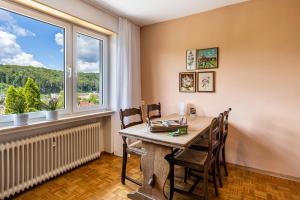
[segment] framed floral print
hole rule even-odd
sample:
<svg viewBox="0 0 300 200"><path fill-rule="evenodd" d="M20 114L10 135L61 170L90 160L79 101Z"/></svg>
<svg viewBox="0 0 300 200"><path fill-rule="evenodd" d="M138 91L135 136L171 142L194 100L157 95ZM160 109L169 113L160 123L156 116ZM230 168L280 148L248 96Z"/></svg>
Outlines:
<svg viewBox="0 0 300 200"><path fill-rule="evenodd" d="M191 93L196 92L196 74L193 72L182 72L180 73L179 74L179 91L182 92L189 92Z"/></svg>
<svg viewBox="0 0 300 200"><path fill-rule="evenodd" d="M191 70L196 70L196 54L197 50L195 49L188 49L186 52L186 68L188 71Z"/></svg>
<svg viewBox="0 0 300 200"><path fill-rule="evenodd" d="M200 92L215 92L215 72L213 71L208 71L206 72L197 72L197 91Z"/></svg>
<svg viewBox="0 0 300 200"><path fill-rule="evenodd" d="M199 49L198 49L196 53L197 55L197 65L196 69L209 69L218 68L218 49L216 46L215 48Z"/></svg>

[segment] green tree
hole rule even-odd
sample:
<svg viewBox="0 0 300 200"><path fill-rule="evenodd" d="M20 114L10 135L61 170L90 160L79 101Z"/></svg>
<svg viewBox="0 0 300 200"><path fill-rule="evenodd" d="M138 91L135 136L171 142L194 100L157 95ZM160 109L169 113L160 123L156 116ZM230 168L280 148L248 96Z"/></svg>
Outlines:
<svg viewBox="0 0 300 200"><path fill-rule="evenodd" d="M6 94L5 105L5 114L21 114L26 112L26 104L24 92L23 88L14 89L16 88L14 86L10 86L7 91Z"/></svg>
<svg viewBox="0 0 300 200"><path fill-rule="evenodd" d="M42 68L38 68L30 66L6 65L0 64L0 83L8 85L12 85L16 87L23 87L25 84L27 79L30 77L35 80L36 84L39 88L41 94L47 94L58 93L62 90L64 90L64 70L57 70ZM78 72L77 92L87 93L99 91L99 87L101 82L101 73L88 73Z"/></svg>
<svg viewBox="0 0 300 200"><path fill-rule="evenodd" d="M61 90L58 97L58 103L57 108L59 109L63 109L64 108L65 100L64 90Z"/></svg>
<svg viewBox="0 0 300 200"><path fill-rule="evenodd" d="M99 104L99 100L97 95L93 93L91 94L90 94L88 99L89 103L98 104Z"/></svg>
<svg viewBox="0 0 300 200"><path fill-rule="evenodd" d="M24 88L24 92L26 101L27 109L29 111L36 111L41 110L40 90L35 82L32 78L28 78Z"/></svg>

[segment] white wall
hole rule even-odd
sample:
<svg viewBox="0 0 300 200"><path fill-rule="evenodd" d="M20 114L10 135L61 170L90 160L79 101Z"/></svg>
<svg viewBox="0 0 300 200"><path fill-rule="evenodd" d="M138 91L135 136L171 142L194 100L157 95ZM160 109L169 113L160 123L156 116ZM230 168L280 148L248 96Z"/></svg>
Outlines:
<svg viewBox="0 0 300 200"><path fill-rule="evenodd" d="M42 3L66 13L72 15L100 26L108 29L112 31L117 32L118 30L118 18L98 9L93 7L86 3L80 0L36 0L41 3Z"/></svg>

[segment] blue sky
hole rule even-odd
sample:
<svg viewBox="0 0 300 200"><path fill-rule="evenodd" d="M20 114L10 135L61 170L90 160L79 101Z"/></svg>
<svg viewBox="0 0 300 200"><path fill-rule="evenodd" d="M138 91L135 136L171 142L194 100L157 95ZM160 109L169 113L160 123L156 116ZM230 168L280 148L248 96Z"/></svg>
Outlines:
<svg viewBox="0 0 300 200"><path fill-rule="evenodd" d="M59 70L64 70L64 44L65 32L64 28L53 25L21 15L2 9L0 9L0 64L12 64L26 66L42 67ZM77 63L78 71L85 72L91 72L98 73L102 63L102 56L103 43L101 40L85 35L77 33Z"/></svg>
<svg viewBox="0 0 300 200"><path fill-rule="evenodd" d="M64 69L64 39L64 29L56 26L27 17L11 12L1 9L0 10L0 48L5 50L0 55L0 63L5 64L9 64L9 62L20 62L20 65L30 63L38 67L46 67L46 68L62 70Z"/></svg>

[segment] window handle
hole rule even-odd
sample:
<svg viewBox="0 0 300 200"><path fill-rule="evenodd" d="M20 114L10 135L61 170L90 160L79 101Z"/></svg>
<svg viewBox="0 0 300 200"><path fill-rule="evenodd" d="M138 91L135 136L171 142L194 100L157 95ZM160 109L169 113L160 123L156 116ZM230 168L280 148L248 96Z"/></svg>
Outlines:
<svg viewBox="0 0 300 200"><path fill-rule="evenodd" d="M68 77L71 78L72 76L72 68L71 67L67 67L67 69Z"/></svg>

